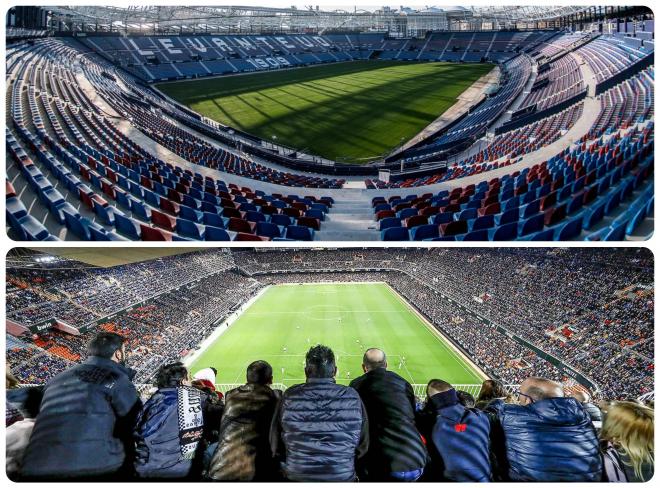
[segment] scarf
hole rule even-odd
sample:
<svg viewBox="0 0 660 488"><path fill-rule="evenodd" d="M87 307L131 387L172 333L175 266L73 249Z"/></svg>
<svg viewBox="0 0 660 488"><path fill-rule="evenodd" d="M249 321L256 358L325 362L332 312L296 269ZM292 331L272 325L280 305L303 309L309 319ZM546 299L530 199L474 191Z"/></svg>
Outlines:
<svg viewBox="0 0 660 488"><path fill-rule="evenodd" d="M198 444L202 437L203 431L202 392L194 388L184 386L177 388L178 419L179 427L179 439L181 455L181 459L191 459L194 457Z"/></svg>

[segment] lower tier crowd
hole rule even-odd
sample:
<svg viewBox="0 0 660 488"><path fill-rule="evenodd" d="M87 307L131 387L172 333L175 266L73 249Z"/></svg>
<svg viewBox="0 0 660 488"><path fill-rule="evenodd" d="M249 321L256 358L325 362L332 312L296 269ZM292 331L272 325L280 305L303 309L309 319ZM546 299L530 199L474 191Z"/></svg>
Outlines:
<svg viewBox="0 0 660 488"><path fill-rule="evenodd" d="M248 365L245 384L222 395L215 387L215 369L206 367L192 377L181 362L160 365L155 376L155 392L148 398L141 398L133 381L136 372L126 366L127 355L124 337L112 332L100 332L89 342L86 359L53 377L45 386L23 387L7 372L7 474L14 481L116 481L139 480L234 481L441 481L468 482L509 481L548 482L649 481L654 473L654 406L634 399L594 404L586 391L568 392L552 379L534 376L524 379L517 391L508 393L500 382L486 379L477 399L440 378L429 380L425 399L416 399L411 384L388 368L386 352L368 348L361 363L364 374L345 386L335 383L337 369L333 350L320 344L307 351L305 365L306 382L281 391L272 388L272 366L261 359Z"/></svg>

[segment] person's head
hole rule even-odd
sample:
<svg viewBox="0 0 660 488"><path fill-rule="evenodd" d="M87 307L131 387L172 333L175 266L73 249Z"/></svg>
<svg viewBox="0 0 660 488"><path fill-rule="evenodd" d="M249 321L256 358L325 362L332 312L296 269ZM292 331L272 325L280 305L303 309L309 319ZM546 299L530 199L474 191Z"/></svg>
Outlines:
<svg viewBox="0 0 660 488"><path fill-rule="evenodd" d="M120 364L125 364L126 360L126 357L124 344L125 340L121 335L110 332L100 332L88 343L87 351L90 356L96 356L111 360Z"/></svg>
<svg viewBox="0 0 660 488"><path fill-rule="evenodd" d="M443 393L453 389L453 386L449 383L443 380L437 379L432 379L427 385L427 393L428 399L435 395L439 393Z"/></svg>
<svg viewBox="0 0 660 488"><path fill-rule="evenodd" d="M489 402L492 400L499 398L506 398L507 394L503 384L499 380L489 379L483 382L480 392L477 399L477 402Z"/></svg>
<svg viewBox="0 0 660 488"><path fill-rule="evenodd" d="M518 403L521 405L528 405L537 401L552 398L564 397L562 385L554 381L542 378L534 377L530 377L523 381L519 389L518 396Z"/></svg>
<svg viewBox="0 0 660 488"><path fill-rule="evenodd" d="M7 364L6 367L6 389L10 389L18 387L20 383L20 382L11 372L9 364Z"/></svg>
<svg viewBox="0 0 660 488"><path fill-rule="evenodd" d="M251 363L247 368L246 377L247 383L251 384L266 385L272 384L273 378L273 373L271 365L265 361L259 360Z"/></svg>
<svg viewBox="0 0 660 488"><path fill-rule="evenodd" d="M307 353L306 358L305 373L307 378L334 378L337 371L334 353L329 347L322 345L313 346Z"/></svg>
<svg viewBox="0 0 660 488"><path fill-rule="evenodd" d="M382 350L375 348L370 348L365 351L363 358L362 364L362 368L365 373L377 369L382 368L387 369L387 363L386 354Z"/></svg>
<svg viewBox="0 0 660 488"><path fill-rule="evenodd" d="M654 412L651 408L632 402L622 401L624 402L614 402L610 405L601 430L601 439L611 442L616 448L624 452L627 456L637 477L641 478L642 464L653 464L654 442Z"/></svg>
<svg viewBox="0 0 660 488"><path fill-rule="evenodd" d="M181 386L190 382L188 371L181 361L173 363L162 365L157 372L156 381L156 386L159 388L173 388Z"/></svg>
<svg viewBox="0 0 660 488"><path fill-rule="evenodd" d="M474 408L476 403L474 397L469 393L461 390L457 390L457 396L460 403L467 408Z"/></svg>
<svg viewBox="0 0 660 488"><path fill-rule="evenodd" d="M588 403L590 400L590 395L584 391L580 390L572 393L571 397L577 400L578 402L583 403Z"/></svg>

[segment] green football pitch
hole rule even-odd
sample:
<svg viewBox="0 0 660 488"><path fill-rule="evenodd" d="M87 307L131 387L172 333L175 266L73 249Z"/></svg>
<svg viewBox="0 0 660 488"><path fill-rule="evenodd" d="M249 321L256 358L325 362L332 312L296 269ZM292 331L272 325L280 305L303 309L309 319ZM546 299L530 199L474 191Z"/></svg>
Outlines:
<svg viewBox="0 0 660 488"><path fill-rule="evenodd" d="M457 97L477 80L492 69L491 64L426 63L387 61L355 61L279 71L165 83L157 85L163 92L201 114L222 123L245 131L270 141L276 136L276 142L329 159L353 163L364 163L373 158L386 154L418 133L455 103Z"/></svg>
<svg viewBox="0 0 660 488"><path fill-rule="evenodd" d="M375 347L383 349L388 357L389 368L413 383L424 384L433 378L440 378L455 384L480 384L484 378L473 365L442 337L395 292L388 285L379 283L361 284L343 284L283 285L271 286L240 314L237 320L195 358L190 366L193 373L202 368L213 366L218 370L217 384L245 383L246 365L257 359L267 360L274 368L274 383L282 383L287 386L305 381L304 366L305 353L311 346L320 343L331 347L336 355L338 370L337 381L345 384L361 374L361 359L366 348Z"/></svg>

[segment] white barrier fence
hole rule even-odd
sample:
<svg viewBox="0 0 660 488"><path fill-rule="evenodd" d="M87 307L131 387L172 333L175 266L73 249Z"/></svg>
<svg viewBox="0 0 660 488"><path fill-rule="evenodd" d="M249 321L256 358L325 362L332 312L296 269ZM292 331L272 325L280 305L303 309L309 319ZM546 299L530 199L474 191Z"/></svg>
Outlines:
<svg viewBox="0 0 660 488"><path fill-rule="evenodd" d="M454 384L453 387L457 390L465 391L477 399L481 389L482 384ZM154 385L141 384L136 386L141 395L149 397L156 389ZM412 384L413 390L416 397L421 398L425 398L427 384ZM223 393L243 385L243 383L231 383L227 384L216 384L216 390ZM287 385L280 383L275 383L270 386L274 389L279 389L283 391L287 389ZM505 388L508 393L512 393L516 391L519 385L505 385Z"/></svg>

